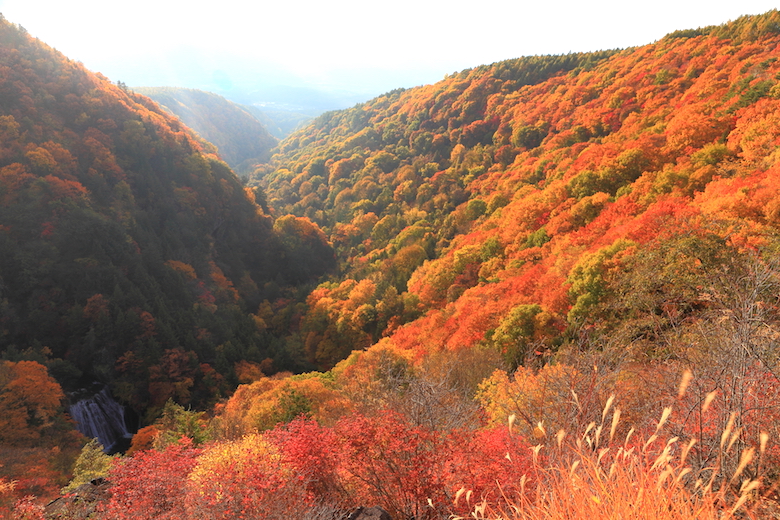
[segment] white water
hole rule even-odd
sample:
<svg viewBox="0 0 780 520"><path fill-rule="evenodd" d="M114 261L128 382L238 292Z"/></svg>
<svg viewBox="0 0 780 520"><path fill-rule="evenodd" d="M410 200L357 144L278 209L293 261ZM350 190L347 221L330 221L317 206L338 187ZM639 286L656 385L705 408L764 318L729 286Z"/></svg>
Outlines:
<svg viewBox="0 0 780 520"><path fill-rule="evenodd" d="M105 452L109 453L113 452L115 447L120 440L131 438L132 434L128 430L125 420L124 408L112 398L107 386L99 393L88 399L82 399L70 407L70 415L76 421L78 430L88 438L97 438L104 448Z"/></svg>

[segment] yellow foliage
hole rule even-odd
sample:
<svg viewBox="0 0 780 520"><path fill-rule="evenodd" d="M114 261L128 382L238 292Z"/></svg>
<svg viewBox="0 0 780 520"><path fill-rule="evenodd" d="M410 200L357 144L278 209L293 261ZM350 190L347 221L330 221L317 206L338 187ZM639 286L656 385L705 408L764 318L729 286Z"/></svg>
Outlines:
<svg viewBox="0 0 780 520"><path fill-rule="evenodd" d="M284 462L276 447L258 434L251 434L236 440L216 443L204 450L188 477L186 506L189 518L300 518L303 510L307 507L305 491L299 479L294 478L292 468ZM285 515L279 516L280 511L284 511Z"/></svg>
<svg viewBox="0 0 780 520"><path fill-rule="evenodd" d="M221 483L219 476L229 468L231 473L239 476L243 475L249 466L266 465L270 468L280 464L280 457L273 445L269 443L259 434L250 434L234 441L226 441L212 445L203 452L198 458L198 462L189 475L189 481L196 486L201 487L205 485L220 487ZM225 489L215 489L215 499L220 499L220 493L225 494Z"/></svg>
<svg viewBox="0 0 780 520"><path fill-rule="evenodd" d="M561 364L545 366L537 372L522 366L511 376L502 370L497 370L479 385L477 397L493 424L506 424L508 419L513 414L516 418L516 424L522 435L532 438L538 434L538 425L543 422L545 431L556 432L569 425L578 414L577 389L583 380L582 374L573 367Z"/></svg>
<svg viewBox="0 0 780 520"><path fill-rule="evenodd" d="M393 377L400 375L409 370L412 364L413 355L411 351L398 349L390 340L385 338L365 351L353 351L349 357L336 365L331 371L339 388L344 395L356 401L373 402L381 401L383 395L392 384Z"/></svg>
<svg viewBox="0 0 780 520"><path fill-rule="evenodd" d="M324 425L333 424L336 420L352 408L351 402L337 390L332 382L328 381L324 374L312 373L294 377L278 375L272 378L264 377L250 384L240 385L234 394L225 405L216 421L217 427L222 435L232 438L274 427L278 422L292 420L299 411Z"/></svg>
<svg viewBox="0 0 780 520"><path fill-rule="evenodd" d="M376 284L369 279L362 280L350 291L348 300L345 307L349 310L354 310L362 305L370 302L374 297L376 290Z"/></svg>

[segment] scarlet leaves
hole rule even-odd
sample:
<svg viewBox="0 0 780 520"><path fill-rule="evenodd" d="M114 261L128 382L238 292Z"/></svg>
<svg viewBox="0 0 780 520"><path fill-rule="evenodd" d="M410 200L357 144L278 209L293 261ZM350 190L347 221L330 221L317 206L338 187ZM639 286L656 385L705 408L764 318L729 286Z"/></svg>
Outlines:
<svg viewBox="0 0 780 520"><path fill-rule="evenodd" d="M394 518L428 518L439 512L445 511L450 501L445 482L445 469L452 453L452 448L448 441L438 432L428 430L408 424L402 416L388 410L376 417L354 415L339 422L337 428L342 450L342 464L347 478L354 487L356 495L365 503L382 503ZM433 504L433 509L428 505L429 498Z"/></svg>
<svg viewBox="0 0 780 520"><path fill-rule="evenodd" d="M496 508L507 507L520 496L532 492L537 485L535 471L536 465L532 464L531 448L523 438L503 425L479 431L455 439L459 455L453 459L450 474L451 485L450 490L456 493L460 489L470 492L478 500L482 500ZM454 504L457 513L465 516L471 512L472 506L465 500L458 500ZM456 489L459 482L462 486Z"/></svg>
<svg viewBox="0 0 780 520"><path fill-rule="evenodd" d="M374 415L353 414L340 420L331 431L321 429L311 422L297 421L288 427L285 454L306 466L315 462L317 475L312 481L326 485L331 497L340 497L343 502L357 504L376 503L387 509L394 518L437 518L452 512L454 496L459 489L464 488L496 505L501 501L501 489L513 494L524 492L519 486L521 474L531 477L530 448L521 436L510 434L504 426L483 431L463 430L440 431L412 424L407 417L389 409ZM330 441L330 450L322 451Z"/></svg>
<svg viewBox="0 0 780 520"><path fill-rule="evenodd" d="M302 517L313 508L326 506L332 510L347 510L362 504L379 504L398 519L434 519L455 512L453 500L459 489L465 489L497 506L502 504L502 490L515 496L533 487L520 485L522 474L531 477L530 449L522 438L502 427L482 431L464 430L441 431L414 425L404 416L387 409L371 415L353 413L340 420L332 427L324 427L309 419L300 418L263 434L250 434L234 440L215 441L203 448L195 448L186 437L162 450L141 451L115 464L110 474L113 496L106 509L109 519L191 518L206 519ZM459 513L468 513L463 503Z"/></svg>
<svg viewBox="0 0 780 520"><path fill-rule="evenodd" d="M335 502L340 502L348 498L339 470L342 454L338 448L337 432L332 428L324 428L313 420L299 417L288 424L268 432L267 437L278 449L282 461L289 465L300 479L311 496Z"/></svg>
<svg viewBox="0 0 780 520"><path fill-rule="evenodd" d="M134 457L125 459L115 464L110 473L109 478L112 483L112 496L106 511L110 518L118 520L177 520L187 517L181 494L182 490L186 488L187 478L197 462L196 458L202 451L194 447L186 437L179 442L171 445L163 451L150 450L137 453Z"/></svg>

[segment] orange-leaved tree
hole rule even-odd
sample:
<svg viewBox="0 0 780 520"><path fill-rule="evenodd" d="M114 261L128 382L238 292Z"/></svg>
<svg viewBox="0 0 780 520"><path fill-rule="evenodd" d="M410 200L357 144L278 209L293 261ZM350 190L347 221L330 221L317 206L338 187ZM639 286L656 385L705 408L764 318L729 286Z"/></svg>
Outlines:
<svg viewBox="0 0 780 520"><path fill-rule="evenodd" d="M64 396L63 392L59 385L48 373L46 367L35 361L21 361L17 362L5 361L0 366L0 442L14 444L28 444L40 438L45 429L51 425Z"/></svg>

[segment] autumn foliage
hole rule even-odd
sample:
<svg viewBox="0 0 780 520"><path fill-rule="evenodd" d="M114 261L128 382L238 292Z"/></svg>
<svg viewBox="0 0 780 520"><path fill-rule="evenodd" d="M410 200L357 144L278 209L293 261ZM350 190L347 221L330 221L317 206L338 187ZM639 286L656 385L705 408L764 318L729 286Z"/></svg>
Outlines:
<svg viewBox="0 0 780 520"><path fill-rule="evenodd" d="M503 503L503 492L515 497L534 487L517 487L518 478L532 470L529 445L503 427L482 432L466 431L441 432L414 425L398 413L387 410L376 415L350 414L331 427L322 427L312 420L300 418L268 432L250 434L235 440L218 441L201 448L194 448L186 438L159 451L152 449L116 462L110 474L113 496L105 511L106 518L288 518L323 508L343 512L362 504L379 503L396 518L436 518L454 510L453 499L462 487L497 506ZM486 464L468 468L478 458L484 458Z"/></svg>
<svg viewBox="0 0 780 520"><path fill-rule="evenodd" d="M111 498L99 513L105 518L340 518L359 506L380 504L398 520L445 518L757 517L771 508L780 470L777 339L780 335L780 153L779 13L775 11L714 27L675 33L643 47L595 53L520 58L458 72L433 85L391 92L355 107L323 115L285 140L245 186L188 131L146 98L110 84L2 21L0 63L11 79L0 81L0 249L0 335L6 360L0 368L0 438L21 451L35 481L2 480L7 511L21 490L51 489L66 462L45 439L66 421L59 407L63 392L54 380L73 385L85 376L111 382L115 395L141 413L143 426L130 453L111 463ZM19 467L18 452L4 454L6 467ZM28 499L17 510L37 512Z"/></svg>
<svg viewBox="0 0 780 520"><path fill-rule="evenodd" d="M45 366L33 361L21 361L16 363L5 361L0 371L0 438L4 444L30 443L38 439L52 423L57 413L64 395L59 385L49 374Z"/></svg>
<svg viewBox="0 0 780 520"><path fill-rule="evenodd" d="M81 378L114 383L114 394L143 414L150 408L152 417L169 398L205 407L236 386L235 364L241 361L260 363L272 357L267 330L253 317L263 300L279 298L294 286L317 277L333 267L332 249L317 225L290 215L276 222L257 204L258 194L246 188L209 145L153 101L88 71L2 18L0 22L0 176L0 343L8 358L51 362L61 383L76 388ZM279 361L280 368L293 368L297 363Z"/></svg>
<svg viewBox="0 0 780 520"><path fill-rule="evenodd" d="M180 442L169 446L163 451L151 450L143 451L128 459L119 461L112 470L109 477L114 483L111 501L107 504L106 513L109 518L123 519L167 519L184 518L186 514L185 507L179 495L187 482L187 477L197 463L196 456L201 453L199 449L193 447L189 439L183 438Z"/></svg>
<svg viewBox="0 0 780 520"><path fill-rule="evenodd" d="M694 33L673 34L652 45L622 51L522 58L462 71L430 86L393 91L352 109L326 114L282 143L270 164L259 168L255 178L278 213L305 216L320 225L336 249L342 268L339 280L330 280L310 293L300 321L288 341L324 370L354 347L362 347L388 336L400 347L426 354L444 349L451 351L489 343L502 350L509 365L525 364L528 357L542 358L568 341L604 296L604 278L622 268L638 250L654 248L677 235L710 233L729 238L738 253L741 246L760 247L774 231L771 181L776 170L772 124L777 107L775 33L771 28L778 15L775 11Z"/></svg>

